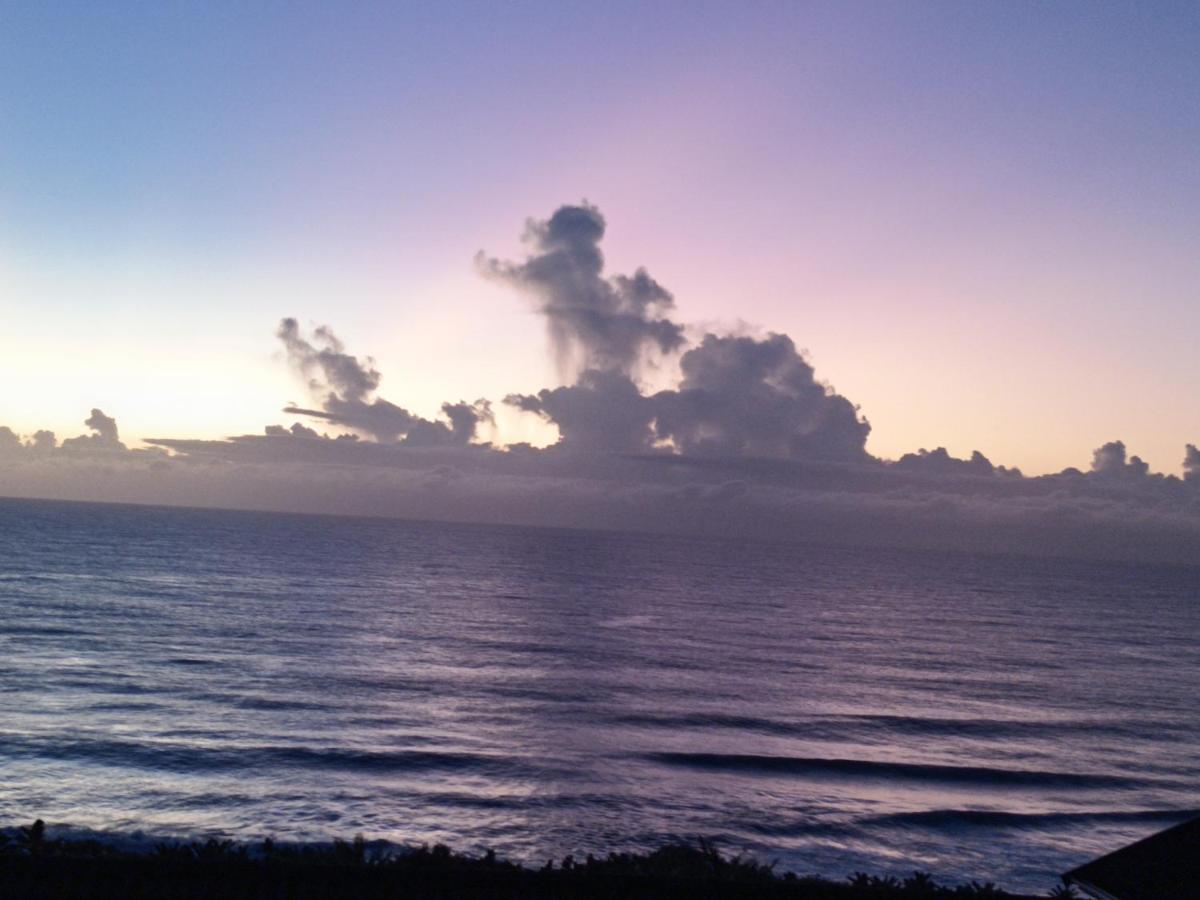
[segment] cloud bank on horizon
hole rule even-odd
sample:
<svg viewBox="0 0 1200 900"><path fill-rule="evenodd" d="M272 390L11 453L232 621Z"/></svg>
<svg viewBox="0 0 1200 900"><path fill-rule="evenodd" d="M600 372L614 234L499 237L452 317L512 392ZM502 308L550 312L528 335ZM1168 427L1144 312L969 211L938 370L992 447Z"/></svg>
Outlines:
<svg viewBox="0 0 1200 900"><path fill-rule="evenodd" d="M789 336L695 333L676 319L675 297L642 267L630 275L607 275L601 245L607 225L598 208L585 203L560 207L545 221L528 221L524 237L529 253L521 262L476 255L479 273L524 295L543 318L562 384L504 398L503 403L557 428L558 441L547 448L493 443L497 425L489 400L446 402L436 419L426 419L378 395L382 378L371 359L352 356L328 325L306 334L295 319L283 318L275 334L311 397L282 411L332 430L331 435L299 422L225 440L147 439L150 449L129 449L119 440L116 420L95 408L84 423L91 432L62 442L45 430L23 438L0 426L0 494L573 526L644 529L717 535L1200 563L1200 449L1186 445L1182 478L1154 473L1119 440L1096 449L1090 468L1031 478L993 463L977 450L968 460L951 457L943 448L919 450L889 462L866 452L870 425L853 403L823 382ZM667 359L677 360L680 376L674 388L648 391L643 377Z"/></svg>

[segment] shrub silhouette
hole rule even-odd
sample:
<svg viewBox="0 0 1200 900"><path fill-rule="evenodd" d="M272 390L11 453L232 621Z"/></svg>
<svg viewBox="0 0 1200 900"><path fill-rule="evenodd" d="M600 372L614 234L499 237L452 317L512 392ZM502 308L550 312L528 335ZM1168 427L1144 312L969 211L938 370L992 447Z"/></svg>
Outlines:
<svg viewBox="0 0 1200 900"><path fill-rule="evenodd" d="M49 840L41 819L6 838L0 833L0 896L111 897L187 896L388 897L665 897L684 896L828 898L997 898L1010 896L992 884L975 882L955 887L939 886L929 873L917 871L904 880L859 872L842 882L775 871L776 863L765 864L747 854L726 855L703 837L694 844L668 844L646 853L611 853L604 857L567 855L538 869L499 859L492 849L477 857L454 853L444 845L372 853L363 835L322 845L281 845L268 838L255 846L214 837L203 841L160 843L149 852L128 852L91 840ZM1051 897L1072 897L1074 892L1060 887Z"/></svg>

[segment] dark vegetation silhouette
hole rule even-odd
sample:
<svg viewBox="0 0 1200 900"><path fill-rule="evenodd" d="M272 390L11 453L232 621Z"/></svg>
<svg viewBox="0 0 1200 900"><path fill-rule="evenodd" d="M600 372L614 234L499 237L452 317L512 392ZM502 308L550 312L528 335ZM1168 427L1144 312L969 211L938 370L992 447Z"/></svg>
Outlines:
<svg viewBox="0 0 1200 900"><path fill-rule="evenodd" d="M0 833L0 897L43 898L411 898L475 898L774 897L807 900L818 898L1020 898L989 883L942 887L926 872L902 879L857 873L843 882L776 872L774 863L766 864L746 855L727 856L703 838L693 845L670 844L648 853L612 853L602 858L569 856L536 869L500 859L490 850L480 858L457 853L442 845L399 851L382 851L361 837L324 844L287 845L268 840L253 844L222 840L164 843L147 852L125 851L100 841L49 839L42 820L9 834Z"/></svg>

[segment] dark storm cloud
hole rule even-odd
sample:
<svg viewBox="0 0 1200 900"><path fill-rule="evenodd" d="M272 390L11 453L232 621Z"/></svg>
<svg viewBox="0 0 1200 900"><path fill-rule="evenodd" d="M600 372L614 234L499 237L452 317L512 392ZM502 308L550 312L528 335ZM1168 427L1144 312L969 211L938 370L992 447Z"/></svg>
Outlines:
<svg viewBox="0 0 1200 900"><path fill-rule="evenodd" d="M524 238L533 252L521 263L490 259L481 252L476 257L477 266L486 276L511 285L532 297L545 318L560 373L567 377L592 369L632 374L649 353L671 353L684 345L683 327L665 316L674 306L673 296L640 268L631 276L604 276L604 256L599 246L607 226L598 208L585 204L559 207L547 221L529 220Z"/></svg>
<svg viewBox="0 0 1200 900"><path fill-rule="evenodd" d="M289 361L305 378L310 391L320 404L318 409L289 404L283 412L319 419L366 434L381 442L401 442L418 446L464 445L476 438L479 425L493 420L488 402L443 404L442 411L449 422L428 420L384 399L371 397L380 384L381 376L370 357L361 359L347 353L342 343L328 326L317 326L309 339L303 335L295 319L284 318L275 333L285 347Z"/></svg>

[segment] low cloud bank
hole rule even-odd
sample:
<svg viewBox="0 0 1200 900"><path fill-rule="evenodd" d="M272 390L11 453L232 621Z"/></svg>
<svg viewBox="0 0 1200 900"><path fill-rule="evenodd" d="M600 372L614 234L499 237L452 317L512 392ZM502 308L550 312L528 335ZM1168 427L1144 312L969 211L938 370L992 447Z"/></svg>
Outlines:
<svg viewBox="0 0 1200 900"><path fill-rule="evenodd" d="M0 475L0 495L173 504L679 533L709 536L1047 555L1094 559L1200 564L1200 480L1149 474L1114 476L1111 472L1073 471L1034 478L1011 474L978 474L965 459L956 473L912 470L897 463L859 464L761 459L541 451L521 447L505 453L484 447L421 447L312 435L310 428L218 441L160 440L152 450L39 450L5 440Z"/></svg>
<svg viewBox="0 0 1200 900"><path fill-rule="evenodd" d="M327 325L304 330L295 319L283 318L276 333L311 402L286 405L284 413L303 420L224 440L146 439L151 449L128 449L113 418L95 408L84 422L88 432L59 443L49 431L22 436L0 426L0 495L236 507L541 525L611 528L877 546L901 546L1200 564L1200 450L1185 446L1182 478L1154 473L1119 440L1098 447L1088 468L1032 478L992 462L979 452L960 460L941 448L919 450L894 461L877 460L864 449L871 427L854 404L822 381L788 335L697 335L675 319L675 298L643 268L630 275L607 275L600 247L607 224L595 206L560 207L549 219L526 224L527 257L519 262L476 256L478 270L524 295L543 318L563 383L531 394L510 394L502 402L557 427L559 440L545 449L485 442L496 426L488 400L446 402L435 420L424 418L378 395L382 377L371 358L352 355ZM680 377L674 389L648 391L643 378L668 357L677 359Z"/></svg>

